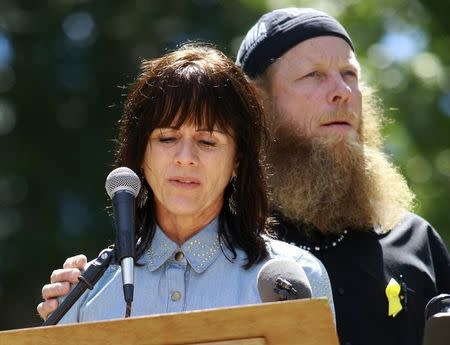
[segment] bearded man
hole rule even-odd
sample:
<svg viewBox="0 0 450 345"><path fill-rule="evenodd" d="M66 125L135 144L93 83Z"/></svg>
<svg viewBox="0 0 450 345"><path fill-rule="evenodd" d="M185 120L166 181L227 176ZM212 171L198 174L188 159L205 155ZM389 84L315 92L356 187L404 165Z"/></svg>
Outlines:
<svg viewBox="0 0 450 345"><path fill-rule="evenodd" d="M274 141L268 151L268 158L273 168L271 179L274 212L279 221L278 231L280 238L312 252L323 262L329 274L332 285L336 314L337 328L341 344L422 344L425 305L435 295L450 291L450 258L447 248L435 230L424 220L411 212L414 196L403 177L383 153L381 131L382 121L381 110L370 88L361 83L361 71L350 36L340 23L325 13L311 9L288 8L273 11L262 16L245 37L238 52L237 63L249 77L258 89L269 118Z"/></svg>

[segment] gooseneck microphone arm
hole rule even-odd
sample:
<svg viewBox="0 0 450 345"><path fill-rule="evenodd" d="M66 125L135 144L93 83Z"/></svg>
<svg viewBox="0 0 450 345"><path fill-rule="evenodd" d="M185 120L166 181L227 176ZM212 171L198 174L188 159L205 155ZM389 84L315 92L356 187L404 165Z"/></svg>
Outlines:
<svg viewBox="0 0 450 345"><path fill-rule="evenodd" d="M52 314L44 321L43 326L56 325L80 297L88 288L92 289L97 282L103 275L115 255L114 253L114 249L109 248L102 251L96 260L95 259L79 278L79 282L70 292L64 300Z"/></svg>

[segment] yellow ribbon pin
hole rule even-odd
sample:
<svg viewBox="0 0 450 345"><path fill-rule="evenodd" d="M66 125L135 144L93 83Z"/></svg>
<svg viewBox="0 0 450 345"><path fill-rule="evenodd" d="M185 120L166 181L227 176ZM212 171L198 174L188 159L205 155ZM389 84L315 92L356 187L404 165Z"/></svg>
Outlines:
<svg viewBox="0 0 450 345"><path fill-rule="evenodd" d="M391 278L391 279L386 287L385 291L388 301L388 315L394 317L400 312L403 308L400 301L400 296L401 287L399 283L393 278Z"/></svg>

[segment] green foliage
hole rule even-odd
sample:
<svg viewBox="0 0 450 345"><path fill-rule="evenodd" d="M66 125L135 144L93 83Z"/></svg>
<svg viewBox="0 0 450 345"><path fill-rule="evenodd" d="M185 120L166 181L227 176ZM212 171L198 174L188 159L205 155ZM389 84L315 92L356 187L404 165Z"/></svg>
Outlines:
<svg viewBox="0 0 450 345"><path fill-rule="evenodd" d="M0 203L0 303L6 312L0 317L0 330L40 325L34 309L39 301L41 287L48 279L51 270L61 266L64 258L82 251L92 258L115 239L106 210L107 198L103 188L104 180L112 165L116 131L115 123L119 119L126 87L137 73L140 60L157 56L187 40L211 41L234 58L241 38L262 13L277 6L313 6L338 16L351 34L367 80L378 87L387 115L394 121L386 129L387 151L405 174L419 200L417 211L434 225L449 245L450 201L450 78L450 30L447 22L448 2L443 0L423 1L392 0L340 1L266 1L252 0L230 1L208 0L118 1L57 0L34 2L5 0L0 3ZM394 33L406 34L415 48L408 58L395 59L389 54L404 55L409 46L383 43Z"/></svg>

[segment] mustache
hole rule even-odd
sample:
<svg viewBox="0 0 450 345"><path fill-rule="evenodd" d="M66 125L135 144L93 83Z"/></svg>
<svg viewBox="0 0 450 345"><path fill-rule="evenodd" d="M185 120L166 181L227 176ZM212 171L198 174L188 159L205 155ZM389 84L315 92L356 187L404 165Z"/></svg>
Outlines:
<svg viewBox="0 0 450 345"><path fill-rule="evenodd" d="M358 115L354 111L346 109L337 109L337 110L322 114L319 119L319 124L324 125L334 123L346 123L350 125L356 129L358 127L359 119Z"/></svg>

